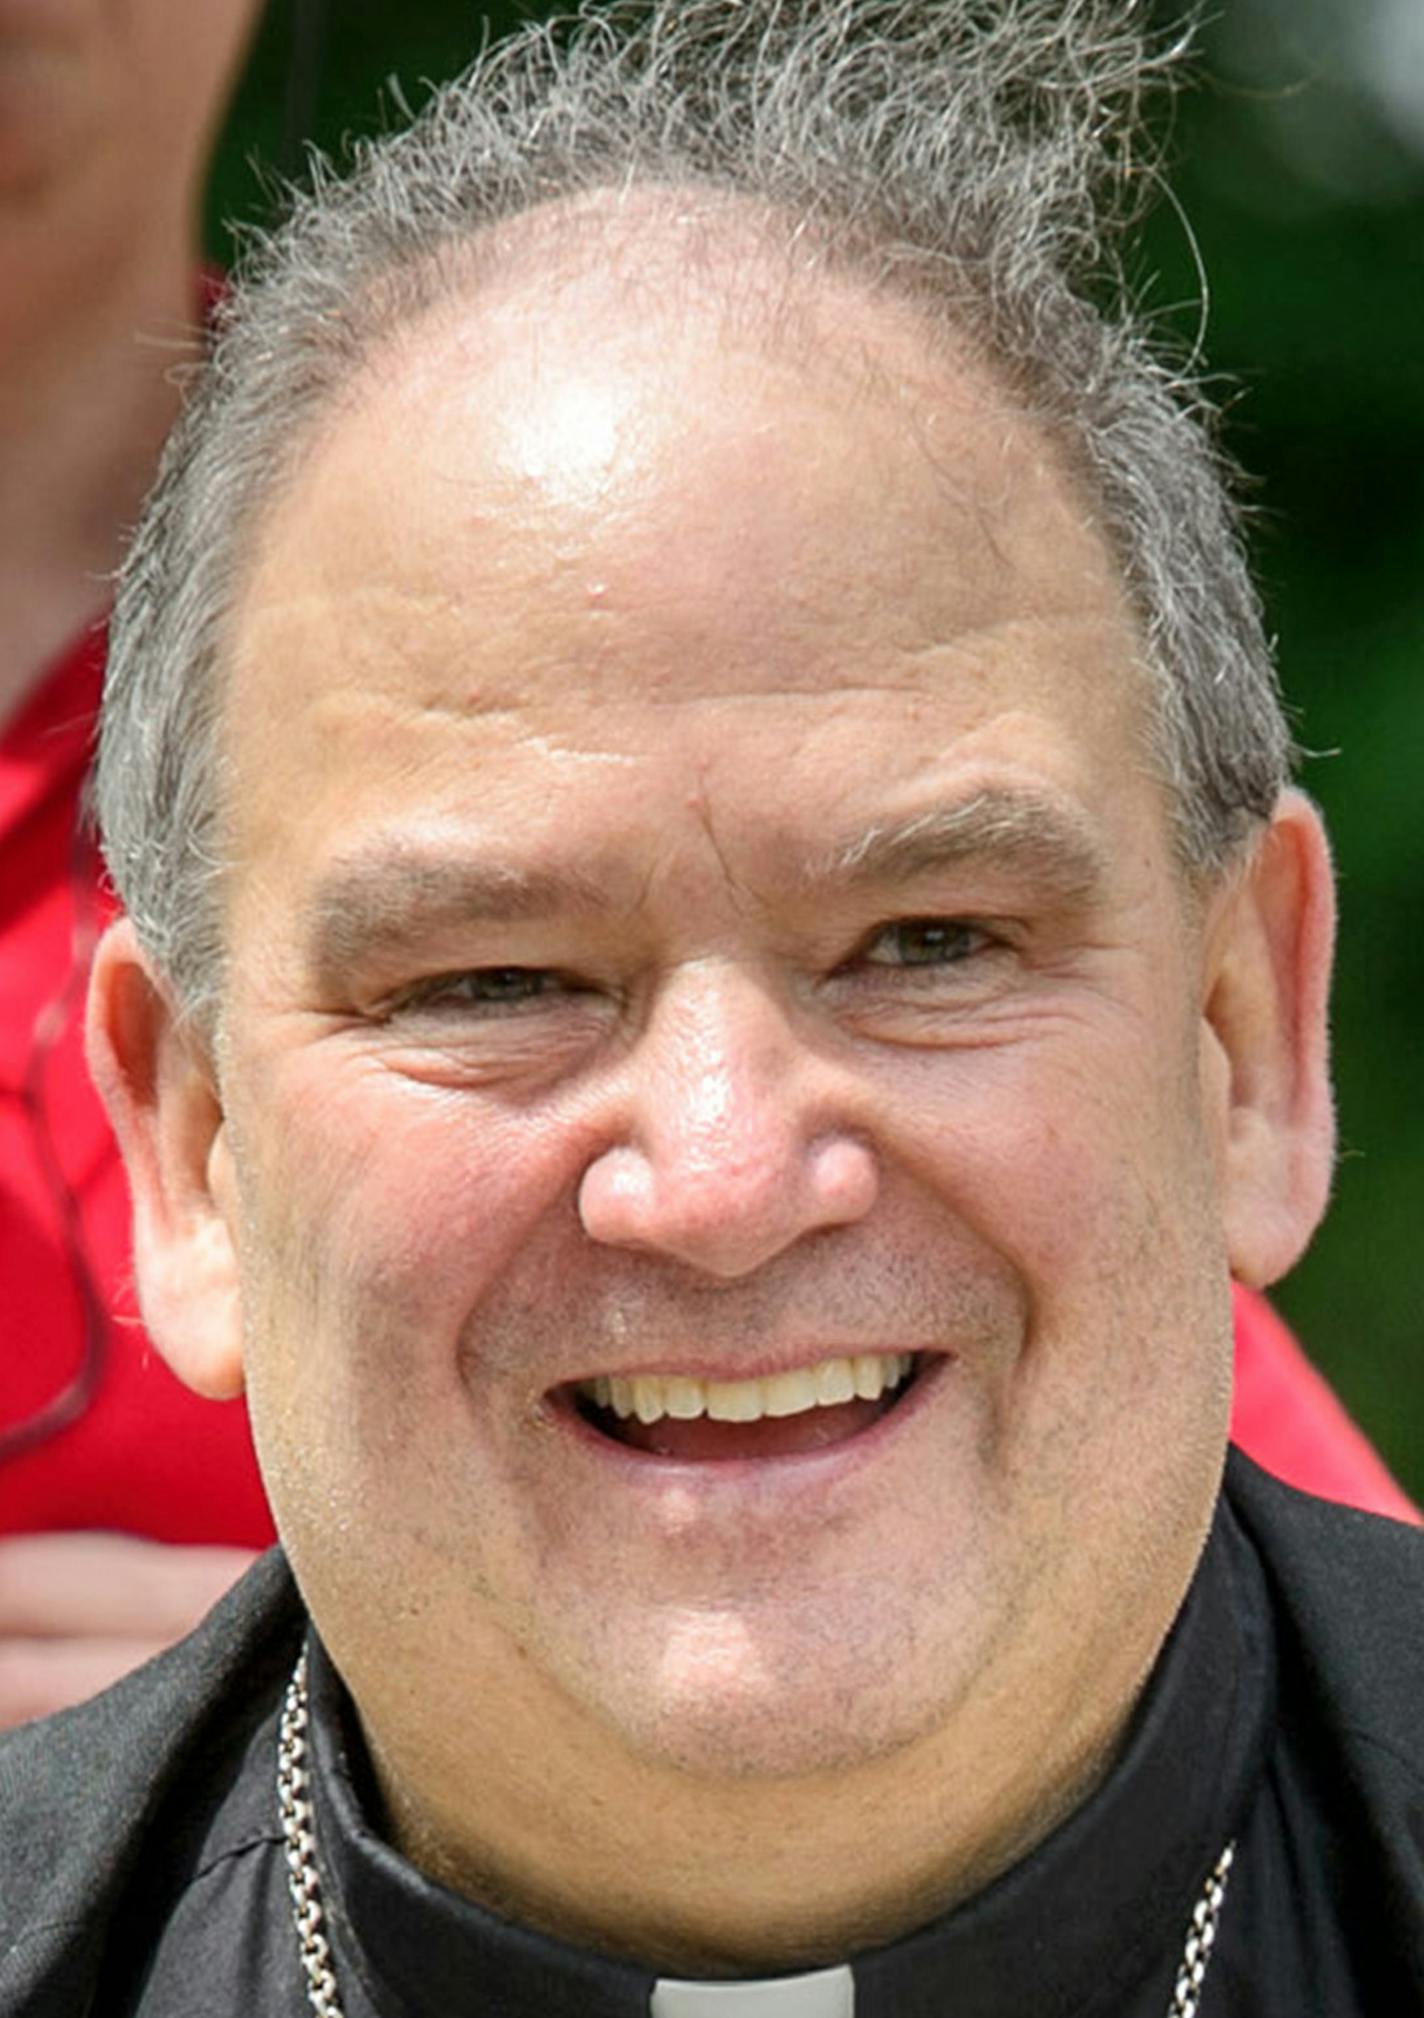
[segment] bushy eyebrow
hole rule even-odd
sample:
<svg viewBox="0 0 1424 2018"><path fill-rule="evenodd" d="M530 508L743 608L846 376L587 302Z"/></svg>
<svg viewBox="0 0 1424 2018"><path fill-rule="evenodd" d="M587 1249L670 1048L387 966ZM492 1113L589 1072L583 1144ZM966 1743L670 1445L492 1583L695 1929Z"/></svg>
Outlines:
<svg viewBox="0 0 1424 2018"><path fill-rule="evenodd" d="M317 977L334 977L375 956L416 951L443 933L476 924L506 924L555 915L605 912L611 907L609 894L573 867L552 869L505 862L474 862L452 858L448 851L403 839L331 865L314 891L307 935L309 964Z"/></svg>
<svg viewBox="0 0 1424 2018"><path fill-rule="evenodd" d="M992 787L956 804L933 809L894 823L876 823L827 854L806 863L801 879L807 886L858 888L906 883L934 873L975 864L1001 868L1030 879L1038 890L1064 905L1085 907L1100 895L1107 878L1107 858L1101 842L1082 817L1045 795L1019 788Z"/></svg>
<svg viewBox="0 0 1424 2018"><path fill-rule="evenodd" d="M366 960L419 952L442 934L481 924L507 924L554 917L606 915L617 907L611 888L572 865L553 866L453 857L445 847L401 837L331 864L314 890L306 939L311 970L319 979L334 980ZM971 864L1006 870L1030 880L1039 893L1066 906L1085 907L1099 895L1106 879L1105 851L1085 821L1049 797L1019 789L994 787L950 806L935 808L898 822L878 822L802 863L794 879L805 894L893 887Z"/></svg>

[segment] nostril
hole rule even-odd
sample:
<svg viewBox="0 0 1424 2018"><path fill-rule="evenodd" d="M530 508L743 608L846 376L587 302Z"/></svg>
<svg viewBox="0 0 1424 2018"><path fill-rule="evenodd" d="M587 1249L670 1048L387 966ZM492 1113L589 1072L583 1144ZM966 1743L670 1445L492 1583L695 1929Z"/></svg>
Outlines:
<svg viewBox="0 0 1424 2018"><path fill-rule="evenodd" d="M845 1224L862 1218L871 1210L878 1192L878 1169L875 1155L869 1144L858 1138L846 1135L822 1137L807 1152L808 1178L823 1223Z"/></svg>
<svg viewBox="0 0 1424 2018"><path fill-rule="evenodd" d="M592 1240L613 1245L636 1244L641 1226L648 1217L652 1188L652 1174L645 1157L631 1145L619 1145L602 1152L585 1171L578 1190L578 1211L584 1230Z"/></svg>

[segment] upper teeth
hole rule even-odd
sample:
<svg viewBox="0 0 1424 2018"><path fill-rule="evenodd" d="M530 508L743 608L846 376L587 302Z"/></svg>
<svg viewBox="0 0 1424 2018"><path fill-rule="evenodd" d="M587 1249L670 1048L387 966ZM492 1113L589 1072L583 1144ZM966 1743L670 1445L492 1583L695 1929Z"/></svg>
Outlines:
<svg viewBox="0 0 1424 2018"><path fill-rule="evenodd" d="M815 1365L763 1378L732 1381L705 1381L685 1375L601 1376L578 1383L577 1393L624 1418L635 1416L648 1425L662 1418L693 1419L705 1415L715 1420L738 1422L793 1415L819 1406L840 1404L855 1399L874 1400L903 1381L912 1369L913 1354L889 1354L827 1359Z"/></svg>

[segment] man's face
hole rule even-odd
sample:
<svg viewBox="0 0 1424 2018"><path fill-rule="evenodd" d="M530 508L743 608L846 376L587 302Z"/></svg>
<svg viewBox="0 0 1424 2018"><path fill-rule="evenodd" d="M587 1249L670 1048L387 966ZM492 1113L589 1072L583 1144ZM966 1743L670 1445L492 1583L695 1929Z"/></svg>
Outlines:
<svg viewBox="0 0 1424 2018"><path fill-rule="evenodd" d="M326 427L268 521L237 619L225 740L233 854L214 1180L239 1251L251 1408L279 1522L315 1616L379 1738L424 1718L449 1732L496 1704L632 1756L718 1776L813 1772L926 1741L987 1702L1053 1744L1132 1691L1175 1608L1208 1517L1224 1435L1228 1333L1215 1114L1203 1114L1200 954L1145 749L1135 635L1103 545L1050 447L969 367L931 359L904 318L829 291L816 309L828 349L731 335L710 313L636 314L595 278L555 291L514 286L408 335ZM647 1425L600 1405L639 1384Z"/></svg>

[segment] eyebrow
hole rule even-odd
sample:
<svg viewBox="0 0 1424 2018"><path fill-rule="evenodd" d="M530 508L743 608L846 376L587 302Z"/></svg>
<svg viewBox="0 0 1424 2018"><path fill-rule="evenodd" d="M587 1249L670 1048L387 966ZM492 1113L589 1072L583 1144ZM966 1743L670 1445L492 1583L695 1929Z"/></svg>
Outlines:
<svg viewBox="0 0 1424 2018"><path fill-rule="evenodd" d="M314 892L307 938L310 963L317 976L334 977L371 956L413 950L446 931L481 923L506 924L557 914L606 912L611 906L608 893L572 867L554 870L520 864L455 860L447 852L402 838L330 866Z"/></svg>
<svg viewBox="0 0 1424 2018"><path fill-rule="evenodd" d="M955 805L933 809L895 823L877 823L805 869L803 881L852 889L905 882L946 870L986 864L1030 877L1046 894L1064 904L1086 906L1100 894L1107 877L1107 852L1084 818L1043 794L1012 787L991 787Z"/></svg>
<svg viewBox="0 0 1424 2018"><path fill-rule="evenodd" d="M481 924L506 924L561 915L605 916L615 906L610 890L573 867L454 859L441 847L401 837L331 865L314 891L307 937L309 963L317 976L330 982L364 960L418 950L443 933ZM972 864L987 864L1030 877L1046 895L1065 905L1086 906L1100 893L1107 873L1106 853L1083 819L1043 794L994 786L952 806L935 808L897 822L877 822L843 844L804 863L797 879L805 890L858 889L899 884Z"/></svg>

